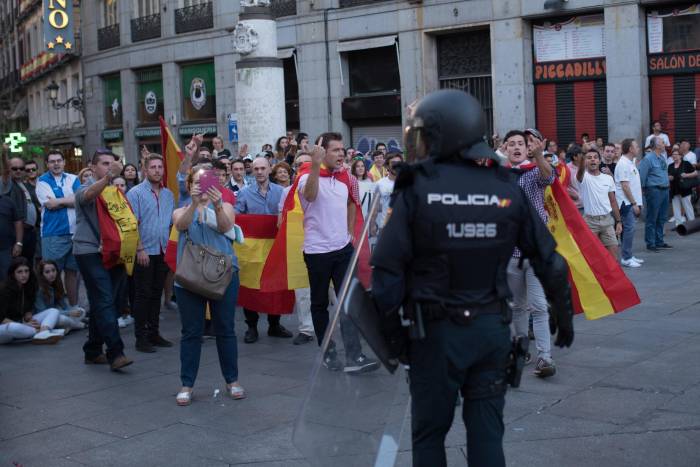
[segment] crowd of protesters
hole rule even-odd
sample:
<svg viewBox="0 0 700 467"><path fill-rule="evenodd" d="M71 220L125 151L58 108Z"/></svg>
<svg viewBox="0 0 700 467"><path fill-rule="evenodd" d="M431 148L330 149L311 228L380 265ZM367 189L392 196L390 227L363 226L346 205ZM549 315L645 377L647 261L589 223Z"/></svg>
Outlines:
<svg viewBox="0 0 700 467"><path fill-rule="evenodd" d="M178 309L182 326L180 350L182 388L175 399L180 406L191 403L204 336L215 336L227 394L236 400L247 396L238 380L237 347L234 312L239 286L238 267L230 238L225 235L235 224L236 214L275 215L281 223L284 203L295 181L304 213L304 256L311 288L295 290L298 329L296 336L282 325L278 314L267 314L267 335L301 345L320 339L328 326L329 286L339 287L353 251L351 222L357 208L370 223L370 244L377 240L389 212L389 202L404 155L380 142L366 155L344 145L340 133L324 133L313 146L306 133L288 133L252 155L245 144L232 153L217 136L208 148L202 135L194 135L187 145L177 175L177 194L165 187L163 157L143 147L139 165L125 164L109 150L96 150L88 166L76 175L66 172L63 153L49 150L42 162L9 156L4 147L0 185L0 344L29 341L39 344L54 344L74 330L89 329L84 349L85 364L105 364L117 371L133 363L126 355L119 329L133 325L136 351L150 354L174 344L160 333L160 308ZM567 191L594 235L623 266L637 268L645 262L632 254L636 220L644 213L646 251L653 252L672 248L665 240L665 223L677 225L694 220L699 163L687 139L672 145L657 121L642 148L633 138L618 142L590 141L587 134L564 147L547 140L535 129L512 131L495 144L503 163L520 171L519 183L544 222L548 220L543 191L556 180L558 166L566 166L570 175ZM514 296L514 328L519 335L530 330L536 342L535 374L545 378L557 372L551 354L546 297L531 268L516 249L508 268L508 284ZM232 258L235 274L221 300L212 300L178 285L164 258L173 226L179 233L178 262L187 241L207 246ZM101 256L101 234L95 201L108 186L116 186L125 196L137 222L139 237L133 274L127 275L124 266L104 269ZM323 360L327 369L362 372L378 369L378 363L364 355L356 331L341 319L341 331L345 347L345 363L331 345ZM243 309L247 327L242 339L247 345L258 341L259 311ZM218 178L219 188L200 189L200 177L209 170ZM78 287L83 282L90 306L85 310L78 304ZM370 216L369 208L374 197L380 197L379 210ZM213 225L202 220L213 211Z"/></svg>

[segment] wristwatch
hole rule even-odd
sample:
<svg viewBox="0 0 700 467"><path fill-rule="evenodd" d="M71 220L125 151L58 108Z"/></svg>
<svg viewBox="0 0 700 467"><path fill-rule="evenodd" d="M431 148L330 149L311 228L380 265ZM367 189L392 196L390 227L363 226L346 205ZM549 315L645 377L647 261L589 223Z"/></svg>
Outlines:
<svg viewBox="0 0 700 467"><path fill-rule="evenodd" d="M23 243L21 242L16 242L15 245L22 247L23 247Z"/></svg>

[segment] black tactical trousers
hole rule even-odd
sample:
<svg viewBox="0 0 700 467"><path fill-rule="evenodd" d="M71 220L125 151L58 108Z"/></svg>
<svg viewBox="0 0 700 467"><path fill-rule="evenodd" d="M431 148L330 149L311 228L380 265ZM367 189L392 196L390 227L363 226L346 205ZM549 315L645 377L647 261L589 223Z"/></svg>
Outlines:
<svg viewBox="0 0 700 467"><path fill-rule="evenodd" d="M446 459L444 442L453 420L459 390L464 397L463 418L467 433L468 466L473 467L505 467L502 439L504 432L503 415L506 385L506 369L511 348L509 327L503 321L500 315L483 315L476 318L468 325L458 325L448 320L434 321L426 324L426 339L412 342L410 352L410 388L412 399L412 421L413 467L446 467Z"/></svg>

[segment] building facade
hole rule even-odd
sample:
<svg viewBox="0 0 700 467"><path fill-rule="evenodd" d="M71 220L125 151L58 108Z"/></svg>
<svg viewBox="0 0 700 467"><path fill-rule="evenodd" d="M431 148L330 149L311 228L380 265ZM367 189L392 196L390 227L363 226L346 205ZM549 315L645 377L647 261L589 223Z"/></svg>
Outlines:
<svg viewBox="0 0 700 467"><path fill-rule="evenodd" d="M582 133L612 141L649 134L650 121L659 120L674 140L687 139L696 145L700 126L697 104L700 90L700 7L697 2L620 0L272 0L273 11L278 21L278 57L285 72L286 128L316 135L329 129L342 132L347 142L365 153L378 142L400 147L405 107L428 92L442 88L461 88L474 94L484 104L491 131L502 135L511 128L539 127L547 137L563 144L579 140ZM232 37L240 6L235 0L86 0L82 2L84 47L82 52L86 109L86 149L109 145L133 162L142 143L159 150L158 118L161 114L184 143L193 132L228 137L228 117L236 112L235 91L236 62L241 58L233 52ZM271 144L280 135L270 135Z"/></svg>
<svg viewBox="0 0 700 467"><path fill-rule="evenodd" d="M18 34L17 28L20 6L20 2L16 0L0 0L0 135L5 135L12 132L24 132L28 125L27 105L20 79L20 68L23 61L21 38Z"/></svg>

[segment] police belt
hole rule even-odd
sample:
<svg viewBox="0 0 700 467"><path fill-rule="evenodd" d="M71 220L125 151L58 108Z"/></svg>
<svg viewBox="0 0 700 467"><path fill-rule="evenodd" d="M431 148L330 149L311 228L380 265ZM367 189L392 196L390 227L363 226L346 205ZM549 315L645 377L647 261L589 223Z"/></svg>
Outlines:
<svg viewBox="0 0 700 467"><path fill-rule="evenodd" d="M497 300L486 304L466 305L463 306L424 302L420 303L423 314L423 319L427 321L434 321L448 319L460 324L466 324L481 315L505 315L507 312L507 305L505 301Z"/></svg>

